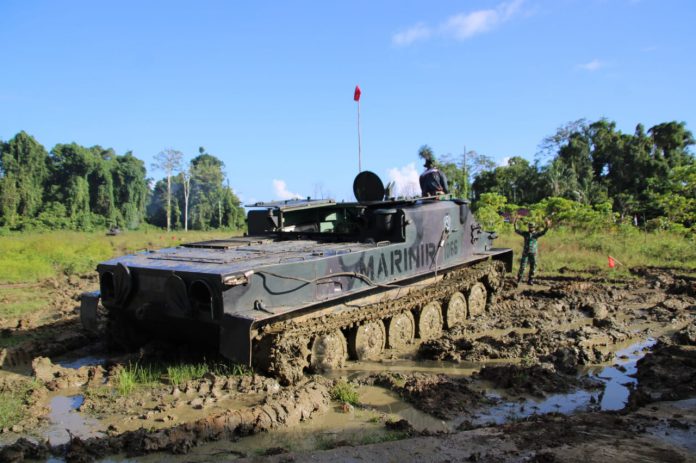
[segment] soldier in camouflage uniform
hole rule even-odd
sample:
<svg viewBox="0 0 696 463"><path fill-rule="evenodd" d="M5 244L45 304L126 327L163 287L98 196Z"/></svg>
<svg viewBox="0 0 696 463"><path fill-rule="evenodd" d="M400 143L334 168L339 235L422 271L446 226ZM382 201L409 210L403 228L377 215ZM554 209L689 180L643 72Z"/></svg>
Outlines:
<svg viewBox="0 0 696 463"><path fill-rule="evenodd" d="M435 196L449 193L447 179L444 173L437 168L432 158L426 158L424 165L426 169L420 176L419 181L421 188L422 196Z"/></svg>
<svg viewBox="0 0 696 463"><path fill-rule="evenodd" d="M546 233L550 224L550 220L545 220L544 228L540 231L536 231L535 223L529 223L527 231L522 231L517 228L517 219L516 217L513 223L515 232L524 238L523 252L520 261L520 266L517 278L517 284L519 284L525 272L527 261L529 261L530 268L528 278L528 285L534 285L534 276L536 272L537 256L538 245L537 240Z"/></svg>

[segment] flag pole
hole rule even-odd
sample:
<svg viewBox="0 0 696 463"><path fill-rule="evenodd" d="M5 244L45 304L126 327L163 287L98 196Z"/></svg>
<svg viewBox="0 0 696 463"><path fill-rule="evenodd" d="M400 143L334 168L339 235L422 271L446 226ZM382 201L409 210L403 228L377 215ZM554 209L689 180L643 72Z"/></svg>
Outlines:
<svg viewBox="0 0 696 463"><path fill-rule="evenodd" d="M361 141L360 120L360 102L358 99L357 109L357 113L358 135L358 143L359 165L359 173L362 171L361 166Z"/></svg>
<svg viewBox="0 0 696 463"><path fill-rule="evenodd" d="M354 99L357 103L357 118L358 140L358 155L359 169L359 173L362 171L361 166L361 142L360 119L360 100L361 92L360 87L356 85L354 93Z"/></svg>

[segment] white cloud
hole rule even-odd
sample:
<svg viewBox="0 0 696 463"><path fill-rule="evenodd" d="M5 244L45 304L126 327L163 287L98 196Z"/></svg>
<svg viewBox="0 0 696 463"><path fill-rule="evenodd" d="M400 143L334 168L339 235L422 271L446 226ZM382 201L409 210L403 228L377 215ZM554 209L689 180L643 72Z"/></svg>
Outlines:
<svg viewBox="0 0 696 463"><path fill-rule="evenodd" d="M437 27L433 28L421 23L394 35L391 41L398 46L405 46L419 40L425 40L436 34L446 38L452 38L461 41L486 32L513 18L519 13L523 0L515 0L499 4L496 8L491 9L477 10L472 12L456 14L448 18Z"/></svg>
<svg viewBox="0 0 696 463"><path fill-rule="evenodd" d="M466 14L461 14L450 17L442 27L442 30L445 35L450 35L460 40L464 40L475 35L489 31L498 21L498 16L494 10L481 10Z"/></svg>
<svg viewBox="0 0 696 463"><path fill-rule="evenodd" d="M395 45L400 46L404 46L409 45L414 42L420 40L426 39L430 37L432 33L431 29L426 26L422 24L418 24L404 31L394 34L392 41Z"/></svg>
<svg viewBox="0 0 696 463"><path fill-rule="evenodd" d="M503 167L508 166L508 163L511 158L512 157L508 156L503 158L499 161L497 165Z"/></svg>
<svg viewBox="0 0 696 463"><path fill-rule="evenodd" d="M604 67L605 64L599 60L595 59L591 61L583 64L578 65L578 68L591 72L599 70L600 68Z"/></svg>
<svg viewBox="0 0 696 463"><path fill-rule="evenodd" d="M389 168L387 174L390 182L395 181L394 191L391 193L395 196L419 196L420 194L419 174L415 167L415 162L402 167Z"/></svg>
<svg viewBox="0 0 696 463"><path fill-rule="evenodd" d="M283 180L273 179L273 185L274 191L276 198L281 200L301 198L304 196L297 193L290 192L287 188L286 182Z"/></svg>

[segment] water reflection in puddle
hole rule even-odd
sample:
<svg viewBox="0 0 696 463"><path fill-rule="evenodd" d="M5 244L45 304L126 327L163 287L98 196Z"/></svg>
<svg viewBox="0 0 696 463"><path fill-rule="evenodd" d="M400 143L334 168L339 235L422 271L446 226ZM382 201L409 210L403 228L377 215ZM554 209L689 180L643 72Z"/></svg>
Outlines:
<svg viewBox="0 0 696 463"><path fill-rule="evenodd" d="M76 436L81 438L85 438L103 435L95 430L99 424L97 420L91 419L83 416L76 410L81 406L84 401L84 396L80 395L74 395L72 396L56 396L50 402L50 411L49 415L50 424L44 435L52 445L57 445L66 443L70 440L70 436Z"/></svg>
<svg viewBox="0 0 696 463"><path fill-rule="evenodd" d="M497 405L476 411L475 417L469 421L476 426L491 424L500 424L538 414L556 413L569 414L581 411L598 410L606 411L623 409L628 401L631 389L638 381L629 375L635 374L637 361L645 355L646 351L657 342L653 338L633 344L616 352L613 366L602 368L595 373L590 372L589 376L600 380L606 384L602 392L580 390L567 394L555 394L540 400L534 399L528 399L517 402L502 402ZM461 424L465 419L454 420L455 425ZM492 395L496 400L501 398L497 395Z"/></svg>
<svg viewBox="0 0 696 463"><path fill-rule="evenodd" d="M596 377L605 382L605 388L601 403L601 410L620 410L626 405L630 392L630 388L637 384L636 379L632 377L637 371L636 362L645 355L646 351L656 343L655 339L649 338L648 340L634 344L624 349L617 351L615 357L615 363L619 368L614 366L603 369Z"/></svg>
<svg viewBox="0 0 696 463"><path fill-rule="evenodd" d="M370 410L388 415L393 419L405 419L418 431L451 431L450 427L446 422L436 418L417 409L405 402L395 393L380 387L372 386L364 386L359 389L360 402L362 406Z"/></svg>
<svg viewBox="0 0 696 463"><path fill-rule="evenodd" d="M84 366L92 366L101 365L105 363L105 359L101 357L91 356L76 358L66 359L55 359L54 363L64 368L78 369Z"/></svg>

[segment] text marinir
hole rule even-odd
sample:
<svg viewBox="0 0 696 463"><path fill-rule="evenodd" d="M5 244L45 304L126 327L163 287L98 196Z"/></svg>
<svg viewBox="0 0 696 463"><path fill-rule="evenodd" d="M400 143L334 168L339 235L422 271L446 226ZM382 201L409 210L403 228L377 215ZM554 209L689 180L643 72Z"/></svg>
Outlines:
<svg viewBox="0 0 696 463"><path fill-rule="evenodd" d="M365 275L372 279L380 280L396 274L401 274L435 266L438 255L448 259L458 254L460 250L457 240L452 239L445 242L439 250L436 242L421 243L408 247L386 250L378 254L370 254L363 257L352 270Z"/></svg>

